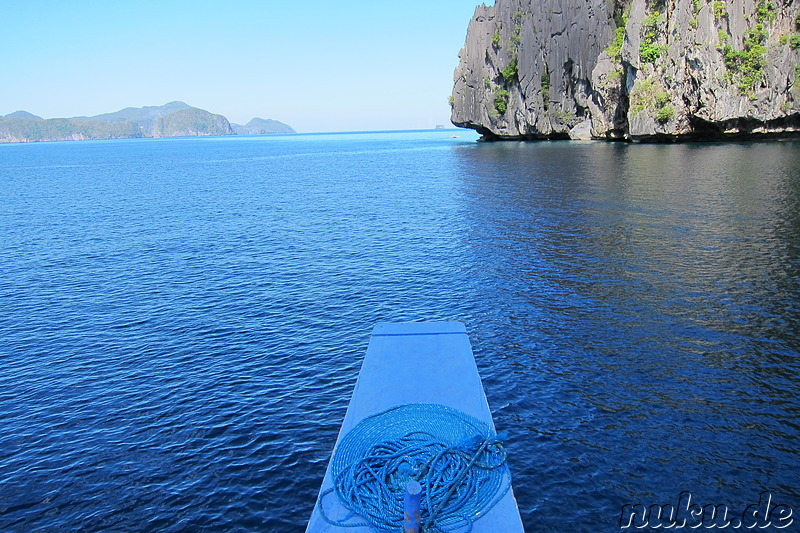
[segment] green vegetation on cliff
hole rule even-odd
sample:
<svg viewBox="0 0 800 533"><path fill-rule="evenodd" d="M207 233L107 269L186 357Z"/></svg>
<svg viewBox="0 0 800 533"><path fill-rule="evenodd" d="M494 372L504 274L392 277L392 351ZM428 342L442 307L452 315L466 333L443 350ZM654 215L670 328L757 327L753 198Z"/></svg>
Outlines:
<svg viewBox="0 0 800 533"><path fill-rule="evenodd" d="M518 60L515 56L511 61L501 72L501 76L507 85L517 80L518 76Z"/></svg>
<svg viewBox="0 0 800 533"><path fill-rule="evenodd" d="M660 32L664 31L666 24L666 19L660 12L656 11L651 13L643 20L642 25L643 33L641 38L639 54L642 62L649 63L654 63L661 55L666 50L666 46L656 44Z"/></svg>
<svg viewBox="0 0 800 533"><path fill-rule="evenodd" d="M631 111L633 115L647 111L652 114L657 123L663 125L675 118L676 114L675 109L671 103L671 98L669 93L659 89L653 79L649 79L636 83L631 93Z"/></svg>
<svg viewBox="0 0 800 533"><path fill-rule="evenodd" d="M729 43L725 42L721 47L724 63L728 70L728 79L734 83L742 94L752 96L755 89L762 81L764 77L764 68L766 64L766 49L765 44L769 33L767 25L774 17L774 6L769 0L759 0L756 11L756 26L746 31L742 50L737 50Z"/></svg>
<svg viewBox="0 0 800 533"><path fill-rule="evenodd" d="M606 49L606 51L613 62L621 62L621 50L624 43L625 33L625 28L624 24L621 26L616 28L614 39L609 44Z"/></svg>
<svg viewBox="0 0 800 533"><path fill-rule="evenodd" d="M502 115L506 112L509 98L509 93L506 89L496 86L494 89L494 106L496 111L501 115Z"/></svg>

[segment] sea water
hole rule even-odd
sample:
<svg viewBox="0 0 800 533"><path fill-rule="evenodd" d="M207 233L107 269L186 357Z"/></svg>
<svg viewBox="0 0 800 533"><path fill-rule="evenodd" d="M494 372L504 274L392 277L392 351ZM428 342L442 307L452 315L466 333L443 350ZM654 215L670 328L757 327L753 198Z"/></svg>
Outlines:
<svg viewBox="0 0 800 533"><path fill-rule="evenodd" d="M515 493L527 531L618 531L627 505L681 505L688 493L698 505L723 505L737 516L765 494L800 514L800 143L641 145L575 142L477 144L474 132L446 131L93 141L0 146L0 531L302 531L310 514L374 324L383 321L456 320L466 323L497 428L505 430Z"/></svg>

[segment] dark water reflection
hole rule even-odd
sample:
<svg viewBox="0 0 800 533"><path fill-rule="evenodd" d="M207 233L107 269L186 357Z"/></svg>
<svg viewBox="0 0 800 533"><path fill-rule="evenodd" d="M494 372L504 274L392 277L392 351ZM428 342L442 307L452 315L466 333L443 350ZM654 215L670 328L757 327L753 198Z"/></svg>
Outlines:
<svg viewBox="0 0 800 533"><path fill-rule="evenodd" d="M486 299L488 315L480 328L479 356L498 417L517 430L514 445L515 486L528 530L609 530L624 503L662 504L676 501L680 491L689 491L704 503L724 503L742 510L766 489L797 506L800 459L796 445L799 426L798 375L800 368L800 152L796 143L724 145L638 146L600 144L510 143L463 148L457 152L469 223L466 240L474 288Z"/></svg>

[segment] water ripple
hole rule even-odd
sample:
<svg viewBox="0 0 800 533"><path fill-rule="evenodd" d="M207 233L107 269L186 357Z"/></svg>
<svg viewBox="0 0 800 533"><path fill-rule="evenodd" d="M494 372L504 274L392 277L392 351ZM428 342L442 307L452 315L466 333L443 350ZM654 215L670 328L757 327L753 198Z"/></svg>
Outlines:
<svg viewBox="0 0 800 533"><path fill-rule="evenodd" d="M617 531L619 508L626 503L668 503L688 489L700 500L742 509L765 489L799 509L797 450L800 370L800 158L796 143L733 145L631 146L586 143L484 144L452 139L447 131L396 134L311 136L232 140L128 141L34 144L0 152L4 170L0 178L0 359L0 531L134 531L301 531L310 513L374 324L386 320L459 320L466 323L497 426L508 430L515 490L527 530Z"/></svg>

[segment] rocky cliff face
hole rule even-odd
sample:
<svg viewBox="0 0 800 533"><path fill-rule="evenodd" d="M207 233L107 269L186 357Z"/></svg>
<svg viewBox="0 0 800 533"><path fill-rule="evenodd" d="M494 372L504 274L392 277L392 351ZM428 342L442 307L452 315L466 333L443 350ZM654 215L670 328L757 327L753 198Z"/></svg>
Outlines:
<svg viewBox="0 0 800 533"><path fill-rule="evenodd" d="M800 1L778 0L497 0L495 6L479 6L469 26L465 48L461 50L452 98L452 123L477 130L487 139L556 139L563 138L650 141L739 137L800 135Z"/></svg>

